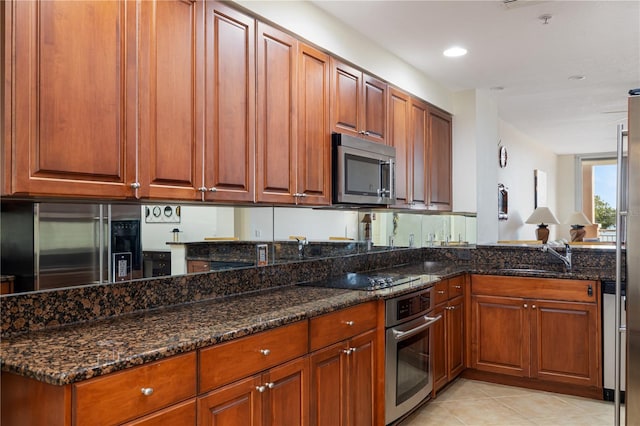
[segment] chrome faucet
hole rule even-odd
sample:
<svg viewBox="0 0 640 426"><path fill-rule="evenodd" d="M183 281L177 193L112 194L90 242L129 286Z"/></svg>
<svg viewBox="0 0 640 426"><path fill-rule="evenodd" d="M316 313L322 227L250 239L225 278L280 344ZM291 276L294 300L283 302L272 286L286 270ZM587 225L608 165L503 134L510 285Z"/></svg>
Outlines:
<svg viewBox="0 0 640 426"><path fill-rule="evenodd" d="M565 244L566 253L565 257L559 253L547 244L543 244L542 249L543 252L547 252L559 259L563 262L567 271L570 271L572 267L571 253L571 248L569 244Z"/></svg>
<svg viewBox="0 0 640 426"><path fill-rule="evenodd" d="M297 240L298 244L298 257L299 259L303 259L304 257L304 246L308 244L308 240L305 238L294 238Z"/></svg>

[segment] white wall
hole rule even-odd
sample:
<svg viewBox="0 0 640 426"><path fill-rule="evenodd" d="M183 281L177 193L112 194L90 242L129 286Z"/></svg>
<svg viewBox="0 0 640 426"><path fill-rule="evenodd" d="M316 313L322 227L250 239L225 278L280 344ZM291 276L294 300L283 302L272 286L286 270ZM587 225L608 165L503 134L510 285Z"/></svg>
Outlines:
<svg viewBox="0 0 640 426"><path fill-rule="evenodd" d="M452 111L453 107L451 92L412 66L337 20L308 1L271 1L235 0L236 3L250 11L288 30L335 55L355 64L362 68L427 101L447 111Z"/></svg>
<svg viewBox="0 0 640 426"><path fill-rule="evenodd" d="M543 170L547 175L547 205L555 215L559 221L563 221L566 215L558 210L556 189L558 178L558 160L555 154L509 124L500 119L499 124L499 138L508 151L508 163L506 168L497 170L498 182L504 184L508 189L508 220L499 222L499 240L534 240L535 236L536 225L524 223L534 210L534 169ZM558 230L563 225L550 225L550 240L559 239ZM495 143L491 152L493 158L493 164L497 164L497 145ZM563 182L566 189L573 187L572 178ZM563 180L568 178L563 173ZM573 169L569 173L573 176Z"/></svg>
<svg viewBox="0 0 640 426"><path fill-rule="evenodd" d="M477 189L474 184L476 173L476 143L476 121L475 90L460 91L454 95L452 146L453 165L452 176L453 204L451 210L461 212L476 212L477 206Z"/></svg>
<svg viewBox="0 0 640 426"><path fill-rule="evenodd" d="M559 221L564 222L576 208L575 156L576 155L562 155L557 157L556 162L557 166L556 179L556 209L555 213ZM561 238L570 240L570 225L566 224L562 224L556 227L556 240Z"/></svg>
<svg viewBox="0 0 640 426"><path fill-rule="evenodd" d="M177 228L181 231L179 235L180 241L186 242L203 241L205 237L234 237L234 207L221 207L181 205L181 223L146 223L145 218L145 206L142 206L141 237L143 251L171 251L167 243L173 240L172 229Z"/></svg>

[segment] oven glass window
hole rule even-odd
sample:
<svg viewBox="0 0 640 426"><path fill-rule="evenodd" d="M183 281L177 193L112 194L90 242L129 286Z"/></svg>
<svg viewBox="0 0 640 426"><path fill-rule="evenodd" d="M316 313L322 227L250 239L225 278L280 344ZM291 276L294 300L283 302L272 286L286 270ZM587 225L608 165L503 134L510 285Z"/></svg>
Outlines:
<svg viewBox="0 0 640 426"><path fill-rule="evenodd" d="M349 154L345 154L345 193L359 195L366 195L377 196L378 194L380 175L380 166L378 160L358 156Z"/></svg>
<svg viewBox="0 0 640 426"><path fill-rule="evenodd" d="M429 328L423 332L399 342L397 344L396 399L396 406L410 398L423 388L429 384L430 375Z"/></svg>

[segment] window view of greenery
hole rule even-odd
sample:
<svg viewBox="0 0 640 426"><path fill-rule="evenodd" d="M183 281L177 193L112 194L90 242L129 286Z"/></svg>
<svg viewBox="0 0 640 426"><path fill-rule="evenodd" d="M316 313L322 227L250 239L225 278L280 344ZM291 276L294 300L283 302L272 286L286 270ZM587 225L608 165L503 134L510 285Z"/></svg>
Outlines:
<svg viewBox="0 0 640 426"><path fill-rule="evenodd" d="M593 166L593 203L594 219L595 223L599 224L599 239L602 241L616 241L616 179L617 167L615 163L611 164L612 159L607 162L600 161Z"/></svg>

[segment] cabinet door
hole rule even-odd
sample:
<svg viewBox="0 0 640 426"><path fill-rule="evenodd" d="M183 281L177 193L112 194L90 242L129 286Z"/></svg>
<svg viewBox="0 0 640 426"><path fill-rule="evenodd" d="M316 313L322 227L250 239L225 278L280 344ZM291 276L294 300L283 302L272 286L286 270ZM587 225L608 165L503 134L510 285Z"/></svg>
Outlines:
<svg viewBox="0 0 640 426"><path fill-rule="evenodd" d="M595 303L579 303L536 300L532 301L531 311L533 315L532 334L532 366L531 375L544 380L590 386L599 386L601 374L600 369L601 361L599 347L601 343L599 332L599 311Z"/></svg>
<svg viewBox="0 0 640 426"><path fill-rule="evenodd" d="M344 384L347 365L347 359L344 352L347 348L344 343L339 343L311 354L310 361L311 379L310 386L310 426L334 426L346 424Z"/></svg>
<svg viewBox="0 0 640 426"><path fill-rule="evenodd" d="M258 108L257 147L256 201L293 203L296 183L296 162L297 124L295 118L297 99L297 41L292 37L263 23L258 22L257 69L258 74L257 101Z"/></svg>
<svg viewBox="0 0 640 426"><path fill-rule="evenodd" d="M433 383L434 394L448 382L447 365L447 359L446 320L446 304L444 305L440 305L435 308L432 314L433 317L442 316L442 320L435 322L431 327L431 340Z"/></svg>
<svg viewBox="0 0 640 426"><path fill-rule="evenodd" d="M428 133L428 107L426 103L412 97L410 109L410 130L409 134L410 140L409 144L410 148L412 165L412 193L413 201L424 204L427 199L427 189L426 185L428 169L427 171Z"/></svg>
<svg viewBox="0 0 640 426"><path fill-rule="evenodd" d="M331 105L331 122L333 131L340 133L345 133L358 136L361 130L360 127L363 114L362 107L362 75L361 71L340 62L332 58L331 63L332 72L331 77L332 96Z"/></svg>
<svg viewBox="0 0 640 426"><path fill-rule="evenodd" d="M5 172L7 192L77 197L101 197L118 198L133 197L135 192L130 185L135 182L136 134L136 2L114 1L15 1L13 5L13 101L14 136L3 153L13 160Z"/></svg>
<svg viewBox="0 0 640 426"><path fill-rule="evenodd" d="M300 43L299 62L298 117L297 192L305 195L296 201L300 204L329 205L331 201L331 147L329 118L330 92L330 59L328 55L316 49Z"/></svg>
<svg viewBox="0 0 640 426"><path fill-rule="evenodd" d="M412 200L411 195L411 179L412 173L409 146L409 137L410 99L409 95L393 88L389 88L389 134L388 143L396 148L396 205L403 205L410 204Z"/></svg>
<svg viewBox="0 0 640 426"><path fill-rule="evenodd" d="M363 111L364 115L362 128L365 138L380 143L386 143L387 113L387 84L371 76L363 74Z"/></svg>
<svg viewBox="0 0 640 426"><path fill-rule="evenodd" d="M258 392L257 387L262 385L260 375L244 379L209 393L204 396L198 398L198 426L257 426L262 424L262 394Z"/></svg>
<svg viewBox="0 0 640 426"><path fill-rule="evenodd" d="M348 388L346 393L347 399L344 403L348 410L347 419L347 424L351 426L370 426L374 424L374 403L376 360L376 331L374 330L355 337L349 342L349 349L352 351L346 356L349 358L348 379L347 383Z"/></svg>
<svg viewBox="0 0 640 426"><path fill-rule="evenodd" d="M255 143L255 20L232 9L220 2L207 2L205 24L205 145L204 152L205 200L238 201L254 201Z"/></svg>
<svg viewBox="0 0 640 426"><path fill-rule="evenodd" d="M264 426L308 426L309 383L308 378L308 358L304 357L270 370L262 376L268 388L264 393L263 401L264 421Z"/></svg>
<svg viewBox="0 0 640 426"><path fill-rule="evenodd" d="M464 298L461 296L450 301L447 307L446 315L447 339L447 376L448 382L452 380L463 371L465 367L464 358Z"/></svg>
<svg viewBox="0 0 640 426"><path fill-rule="evenodd" d="M196 405L195 398L187 401L167 408L128 423L124 424L124 426L163 426L167 425L176 426L194 426L196 423Z"/></svg>
<svg viewBox="0 0 640 426"><path fill-rule="evenodd" d="M430 109L429 112L429 158L428 166L429 170L429 179L428 183L429 195L429 208L439 210L443 210L447 211L451 210L452 200L452 167L451 163L452 159L452 127L451 116L436 110Z"/></svg>
<svg viewBox="0 0 640 426"><path fill-rule="evenodd" d="M479 370L524 377L529 377L530 353L530 316L526 300L520 298L500 297L473 295L472 300L472 367Z"/></svg>
<svg viewBox="0 0 640 426"><path fill-rule="evenodd" d="M140 82L140 146L139 179L141 186L139 192L142 197L185 200L202 198L198 189L202 184L202 165L203 134L202 130L204 87L203 63L204 57L204 28L203 23L204 3L178 0L166 1L141 1Z"/></svg>

